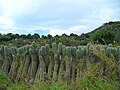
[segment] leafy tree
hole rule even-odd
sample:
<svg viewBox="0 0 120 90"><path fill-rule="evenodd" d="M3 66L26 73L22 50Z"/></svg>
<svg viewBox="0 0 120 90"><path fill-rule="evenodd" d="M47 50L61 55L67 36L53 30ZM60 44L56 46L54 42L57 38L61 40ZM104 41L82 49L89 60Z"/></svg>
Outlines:
<svg viewBox="0 0 120 90"><path fill-rule="evenodd" d="M27 39L33 39L32 35L30 34L28 34L27 37Z"/></svg>
<svg viewBox="0 0 120 90"><path fill-rule="evenodd" d="M77 37L79 35L72 33L71 32L70 36L75 37L76 36Z"/></svg>
<svg viewBox="0 0 120 90"><path fill-rule="evenodd" d="M64 36L68 37L68 35L64 33L64 34L61 35Z"/></svg>
<svg viewBox="0 0 120 90"><path fill-rule="evenodd" d="M47 37L48 39L52 39L52 35L48 34Z"/></svg>
<svg viewBox="0 0 120 90"><path fill-rule="evenodd" d="M48 38L44 35L42 35L41 37L42 39L46 39Z"/></svg>
<svg viewBox="0 0 120 90"><path fill-rule="evenodd" d="M39 39L40 37L40 35L36 33L32 36L34 39Z"/></svg>
<svg viewBox="0 0 120 90"><path fill-rule="evenodd" d="M10 36L6 36L0 35L0 41L10 41L11 39L11 37Z"/></svg>
<svg viewBox="0 0 120 90"><path fill-rule="evenodd" d="M25 39L28 37L24 34L23 34L19 36L21 37L19 38Z"/></svg>
<svg viewBox="0 0 120 90"><path fill-rule="evenodd" d="M5 36L11 37L11 39L15 39L15 37L13 33L9 33Z"/></svg>
<svg viewBox="0 0 120 90"><path fill-rule="evenodd" d="M20 37L19 34L15 34L14 36L16 40L17 39Z"/></svg>
<svg viewBox="0 0 120 90"><path fill-rule="evenodd" d="M110 30L99 30L101 31L96 31L96 32L92 34L91 39L91 41L103 44L107 44L112 43L114 42L115 36L114 32Z"/></svg>

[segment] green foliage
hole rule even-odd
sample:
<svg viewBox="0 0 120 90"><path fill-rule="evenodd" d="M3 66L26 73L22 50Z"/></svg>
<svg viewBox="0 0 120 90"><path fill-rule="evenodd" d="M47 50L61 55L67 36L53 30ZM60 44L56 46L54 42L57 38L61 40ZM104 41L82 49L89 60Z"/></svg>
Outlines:
<svg viewBox="0 0 120 90"><path fill-rule="evenodd" d="M34 39L39 39L40 38L39 34L35 33L33 36Z"/></svg>
<svg viewBox="0 0 120 90"><path fill-rule="evenodd" d="M93 35L92 33L91 40L91 41L103 44L107 44L112 43L114 42L115 36L114 32L111 30L99 30L101 31L96 31Z"/></svg>
<svg viewBox="0 0 120 90"><path fill-rule="evenodd" d="M81 45L87 45L88 43L88 41L86 40L82 40L78 43Z"/></svg>
<svg viewBox="0 0 120 90"><path fill-rule="evenodd" d="M10 41L11 39L12 38L8 36L4 36L0 35L0 41Z"/></svg>
<svg viewBox="0 0 120 90"><path fill-rule="evenodd" d="M2 73L4 72L0 70L0 90L6 90L10 82L9 78L8 77L5 73Z"/></svg>
<svg viewBox="0 0 120 90"><path fill-rule="evenodd" d="M89 36L94 35L94 33L106 30L107 31L112 31L113 33L114 34L115 34L114 40L114 44L120 44L120 38L119 40L120 36L120 21L116 21L112 22L113 21L106 23L101 26L98 28L87 34L91 35ZM103 42L103 41L102 40L102 42Z"/></svg>
<svg viewBox="0 0 120 90"><path fill-rule="evenodd" d="M7 87L7 90L29 90L29 88L23 84L19 83L20 84L14 84L9 87Z"/></svg>

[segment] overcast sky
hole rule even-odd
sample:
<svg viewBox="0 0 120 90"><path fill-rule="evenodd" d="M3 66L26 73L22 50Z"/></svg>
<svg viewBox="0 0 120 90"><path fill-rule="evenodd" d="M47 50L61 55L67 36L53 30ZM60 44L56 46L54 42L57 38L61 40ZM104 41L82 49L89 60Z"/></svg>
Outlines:
<svg viewBox="0 0 120 90"><path fill-rule="evenodd" d="M47 35L47 34L56 35L56 34L60 35L64 33L68 34L73 33L80 35L78 34L89 32L102 25L103 23L111 21L116 21L120 20L120 0L0 0L0 33L14 33L25 34L32 33L30 34L37 33Z"/></svg>

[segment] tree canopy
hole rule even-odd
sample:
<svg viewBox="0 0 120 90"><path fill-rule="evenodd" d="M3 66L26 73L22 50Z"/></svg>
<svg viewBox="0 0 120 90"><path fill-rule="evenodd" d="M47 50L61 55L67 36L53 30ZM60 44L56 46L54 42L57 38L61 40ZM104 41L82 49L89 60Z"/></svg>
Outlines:
<svg viewBox="0 0 120 90"><path fill-rule="evenodd" d="M92 33L91 40L92 42L104 44L114 43L115 35L113 31L111 30L99 30L101 31L96 31L93 35Z"/></svg>

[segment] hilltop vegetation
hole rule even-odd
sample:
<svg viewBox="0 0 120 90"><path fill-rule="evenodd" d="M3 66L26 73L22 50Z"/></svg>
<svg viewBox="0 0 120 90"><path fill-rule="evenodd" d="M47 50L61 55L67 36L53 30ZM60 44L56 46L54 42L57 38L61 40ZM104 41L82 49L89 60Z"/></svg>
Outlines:
<svg viewBox="0 0 120 90"><path fill-rule="evenodd" d="M24 45L29 44L33 41L35 41L39 44L41 45L45 45L46 43L51 44L54 42L56 42L58 44L60 42L61 42L66 45L70 46L85 45L89 42L89 36L87 34L83 34L79 36L75 34L71 33L73 34L68 35L64 34L60 36L57 35L53 37L53 36L49 34L46 36L44 35L40 36L40 35L36 33L33 35L30 34L26 35L22 35L9 33L5 35L0 35L0 42L1 40L0 44L9 45L9 43L11 43L17 45L19 47Z"/></svg>
<svg viewBox="0 0 120 90"><path fill-rule="evenodd" d="M0 42L1 40L0 44L9 45L9 43L15 44L15 45L19 47L24 45L29 44L33 41L35 41L39 44L41 45L45 45L46 43L51 44L54 42L58 43L61 42L65 45L69 46L86 45L88 45L86 44L92 41L93 43L104 44L110 44L108 43L116 44L120 44L120 22L118 21L115 22L111 22L103 24L103 25L96 29L91 32L85 34L83 33L80 35L74 34L72 33L69 35L64 34L60 36L59 35L53 36L49 34L47 36L43 35L40 35L36 33L32 35L30 34L27 35L23 34L22 35L10 33L2 35L1 33L0 36Z"/></svg>
<svg viewBox="0 0 120 90"><path fill-rule="evenodd" d="M107 43L108 44L109 43L120 44L120 21L115 21L117 22L111 22L103 24L103 25L89 33L88 33L91 37L93 41L98 41L98 42L103 44L104 42L104 44Z"/></svg>

